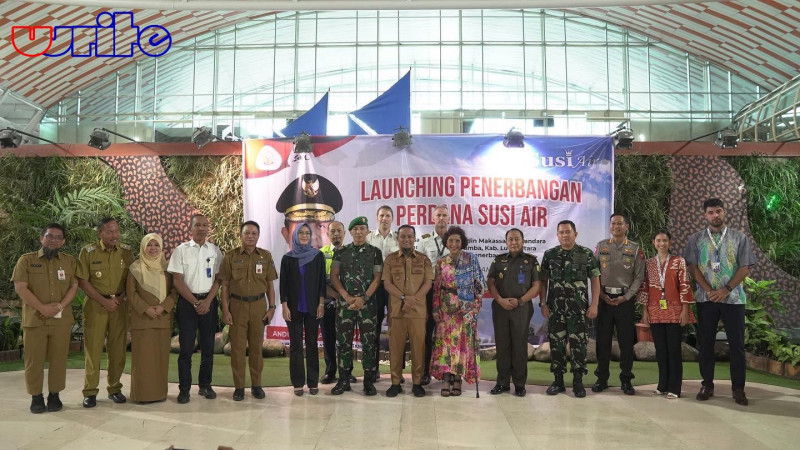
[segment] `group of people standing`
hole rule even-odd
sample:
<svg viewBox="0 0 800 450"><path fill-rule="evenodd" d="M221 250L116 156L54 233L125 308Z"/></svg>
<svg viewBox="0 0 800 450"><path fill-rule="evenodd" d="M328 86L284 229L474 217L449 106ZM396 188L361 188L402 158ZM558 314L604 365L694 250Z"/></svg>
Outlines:
<svg viewBox="0 0 800 450"><path fill-rule="evenodd" d="M422 397L432 377L441 381L441 397L460 396L463 384L479 381L477 319L486 290L492 299L492 314L497 352L497 381L490 394L508 393L512 382L516 396L526 396L528 334L536 297L547 321L554 381L546 393L552 396L565 391L564 377L569 359L575 397L585 397L587 321L597 318L597 379L591 390L598 393L608 388L611 337L615 328L620 347L621 391L632 396L635 301L644 304L642 321L651 324L660 374L655 394L677 399L682 394L681 327L695 321L689 305L697 302L702 387L696 399L707 400L714 394L714 343L719 319L723 321L731 348L731 376L734 401L746 406L743 338L745 294L741 284L755 261L745 234L725 226L725 209L720 199L708 199L702 206L709 227L691 236L683 257L670 254L671 233L660 229L652 239L658 255L646 260L638 244L626 238L630 220L620 213L610 216L611 238L600 242L594 252L577 244L577 228L569 219L556 225L559 245L545 252L540 266L536 256L524 252L524 232L516 227L505 232L507 251L494 258L485 280L477 256L467 251L468 239L462 228L449 225L448 207L440 206L434 211L435 231L417 241L416 228L406 224L391 232L393 210L387 205L377 209L378 228L370 232L367 217L356 217L347 226L353 242L344 246L344 223L332 221L327 228L330 245L316 249L312 226L302 222L291 233L291 249L281 260L279 299L290 337L290 378L296 395L319 393L318 383L337 383L330 392L335 396L351 390L354 353L352 345L356 328L360 332L364 394L377 395L381 325L388 310L391 385L385 394L392 398L403 392L406 342L411 352L413 396ZM61 251L67 231L55 222L42 230L40 250L21 256L11 277L23 303L26 384L33 413L61 410L72 316L71 305L79 287L85 292L84 317L85 375L83 407L95 407L103 346L108 354L107 396L115 403L126 403L120 378L125 365L126 333L131 330L131 400L144 403L165 401L173 311L179 327L179 403L190 402L192 354L198 344L201 352L197 394L209 400L217 397L212 387L213 350L219 310L230 331L234 400L244 399L247 348L252 397L264 399L261 376L264 326L272 320L277 305L273 281L279 278L270 252L257 247L261 227L252 220L241 224L241 245L225 254L207 239L211 223L200 213L190 217L191 241L180 244L166 261L161 237L150 233L141 240L138 260L121 240L117 221L104 218L98 225L98 241L84 247L77 259ZM316 341L321 324L326 368L321 380ZM47 403L42 395L44 361L49 361ZM689 274L698 286L694 295Z"/></svg>

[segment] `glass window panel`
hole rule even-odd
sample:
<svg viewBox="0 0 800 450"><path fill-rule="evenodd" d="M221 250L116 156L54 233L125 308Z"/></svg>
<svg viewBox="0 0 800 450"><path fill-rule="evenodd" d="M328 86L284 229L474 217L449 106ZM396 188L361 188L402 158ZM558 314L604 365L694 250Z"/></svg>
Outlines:
<svg viewBox="0 0 800 450"><path fill-rule="evenodd" d="M546 99L546 94L543 92L528 92L526 95L526 109L530 110L533 109L545 109Z"/></svg>
<svg viewBox="0 0 800 450"><path fill-rule="evenodd" d="M624 57L625 47L614 47L610 46L605 48L607 61L608 83L608 90L612 92L622 92L627 91L626 78L625 76L626 72Z"/></svg>
<svg viewBox="0 0 800 450"><path fill-rule="evenodd" d="M687 93L651 93L651 109L654 111L686 111L689 105Z"/></svg>
<svg viewBox="0 0 800 450"><path fill-rule="evenodd" d="M283 18L276 21L276 37L275 39L277 44L289 44L294 43L296 39L295 34L296 23L294 14L287 18ZM321 25L318 29L318 33L322 35L322 28Z"/></svg>
<svg viewBox="0 0 800 450"><path fill-rule="evenodd" d="M359 43L374 43L378 41L378 22L377 15L367 16L359 13L358 20L357 35Z"/></svg>
<svg viewBox="0 0 800 450"><path fill-rule="evenodd" d="M400 48L400 67L412 67L415 80L426 80L428 84L434 81L437 91L439 87L440 73L440 48L437 46L407 46L405 45ZM417 88L422 89L427 88L417 85L411 89Z"/></svg>
<svg viewBox="0 0 800 450"><path fill-rule="evenodd" d="M546 109L551 110L566 110L568 106L567 99L567 92L552 91L548 91L547 95L546 104Z"/></svg>
<svg viewBox="0 0 800 450"><path fill-rule="evenodd" d="M738 93L755 94L759 91L755 84L737 75L731 74L731 93Z"/></svg>
<svg viewBox="0 0 800 450"><path fill-rule="evenodd" d="M139 86L138 95L152 97L154 94L155 84L156 58L148 58L144 61L136 63L139 65Z"/></svg>
<svg viewBox="0 0 800 450"><path fill-rule="evenodd" d="M709 81L705 63L691 58L689 61L689 75L691 92L709 92Z"/></svg>
<svg viewBox="0 0 800 450"><path fill-rule="evenodd" d="M650 88L649 80L650 76L650 70L648 54L648 47L642 46L632 46L627 48L628 54L628 58L629 86L630 92L649 92Z"/></svg>
<svg viewBox="0 0 800 450"><path fill-rule="evenodd" d="M781 112L789 108L795 104L798 91L800 89L800 85L796 85L787 89L782 92L775 109L776 112Z"/></svg>
<svg viewBox="0 0 800 450"><path fill-rule="evenodd" d="M509 17L488 17L484 16L483 21L483 42L515 42L519 43L523 41L522 30L522 17L517 14L515 16Z"/></svg>
<svg viewBox="0 0 800 450"><path fill-rule="evenodd" d="M460 29L461 23L459 17L441 17L441 41L446 43L449 42L460 42Z"/></svg>
<svg viewBox="0 0 800 450"><path fill-rule="evenodd" d="M329 88L346 89L354 89L356 80L356 73L354 69L356 66L356 49L352 47L318 47L317 52L317 89L324 90Z"/></svg>
<svg viewBox="0 0 800 450"><path fill-rule="evenodd" d="M196 69L194 73L194 94L209 94L213 93L214 85L214 62L215 52L211 50L199 50L195 52L195 65Z"/></svg>
<svg viewBox="0 0 800 450"><path fill-rule="evenodd" d="M549 14L545 14L545 36L547 42L563 42L565 39L565 32L563 16L557 17Z"/></svg>
<svg viewBox="0 0 800 450"><path fill-rule="evenodd" d="M525 46L525 65L526 91L544 91L544 72L542 64L542 47L538 46Z"/></svg>
<svg viewBox="0 0 800 450"><path fill-rule="evenodd" d="M261 21L250 23L244 23L236 25L236 41L237 45L260 45L264 46L273 44L275 35L275 22L271 20L267 21Z"/></svg>
<svg viewBox="0 0 800 450"><path fill-rule="evenodd" d="M240 48L236 50L235 87L235 92L253 92L268 88L271 84L273 73L273 50L270 48L246 49Z"/></svg>
<svg viewBox="0 0 800 450"><path fill-rule="evenodd" d="M398 19L393 17L384 17L382 12L378 24L378 33L380 42L398 42Z"/></svg>
<svg viewBox="0 0 800 450"><path fill-rule="evenodd" d="M465 91L462 95L464 109L475 109L479 110L484 108L483 103L483 93L479 91Z"/></svg>
<svg viewBox="0 0 800 450"><path fill-rule="evenodd" d="M652 92L687 92L688 85L687 80L686 59L685 55L660 46L650 46L650 61L651 71L660 74L650 78L651 88Z"/></svg>
<svg viewBox="0 0 800 450"><path fill-rule="evenodd" d="M711 94L711 109L714 111L730 111L730 94Z"/></svg>
<svg viewBox="0 0 800 450"><path fill-rule="evenodd" d="M342 19L320 19L317 27L318 41L326 43L348 43L356 41L357 22L356 18L346 18Z"/></svg>
<svg viewBox="0 0 800 450"><path fill-rule="evenodd" d="M711 91L717 93L728 93L729 92L728 72L720 68L713 66L710 66L710 71Z"/></svg>
<svg viewBox="0 0 800 450"><path fill-rule="evenodd" d="M438 42L440 39L440 33L439 31L440 25L438 17L401 17L399 20L399 30L400 42Z"/></svg>
<svg viewBox="0 0 800 450"><path fill-rule="evenodd" d="M130 114L134 113L135 97L129 96L119 96L117 102L118 114Z"/></svg>
<svg viewBox="0 0 800 450"><path fill-rule="evenodd" d="M276 93L293 93L295 90L294 76L295 56L295 49L291 48L277 48L275 51L275 79L273 89ZM285 98L280 105L287 106ZM277 107L277 98L276 105Z"/></svg>
<svg viewBox="0 0 800 450"><path fill-rule="evenodd" d="M226 49L224 50L219 50L217 54L218 61L217 82L217 93L225 94L229 94L233 93L234 73L236 69L235 51Z"/></svg>
<svg viewBox="0 0 800 450"><path fill-rule="evenodd" d="M581 42L605 42L606 38L605 25L593 19L583 18L572 18L565 20L565 26L566 40L574 43Z"/></svg>
<svg viewBox="0 0 800 450"><path fill-rule="evenodd" d="M608 91L607 66L608 61L605 47L580 47L566 46L567 58L567 73L570 90L575 89L593 91Z"/></svg>
<svg viewBox="0 0 800 450"><path fill-rule="evenodd" d="M231 46L235 45L236 41L236 36L235 27L227 30L218 30L218 45L223 46Z"/></svg>
<svg viewBox="0 0 800 450"><path fill-rule="evenodd" d="M706 111L711 109L709 104L710 100L710 94L698 93L692 92L691 97L691 111Z"/></svg>
<svg viewBox="0 0 800 450"><path fill-rule="evenodd" d="M357 63L358 67L357 76L357 85L359 90L364 90L372 92L377 92L378 73L377 61L378 57L378 51L377 47L358 47L357 52Z"/></svg>
<svg viewBox="0 0 800 450"><path fill-rule="evenodd" d="M541 13L534 13L526 12L524 15L524 37L526 43L538 42L542 42L542 23L543 21Z"/></svg>
<svg viewBox="0 0 800 450"><path fill-rule="evenodd" d="M566 87L566 66L565 47L557 46L559 47L546 47L546 61L545 59L547 82L547 91L564 91Z"/></svg>
<svg viewBox="0 0 800 450"><path fill-rule="evenodd" d="M733 111L740 111L744 107L752 102L756 101L758 98L757 94L753 93L748 94L734 94L730 97L732 97Z"/></svg>
<svg viewBox="0 0 800 450"><path fill-rule="evenodd" d="M482 17L462 17L462 41L467 42L479 42L483 40L482 31Z"/></svg>
<svg viewBox="0 0 800 450"><path fill-rule="evenodd" d="M608 108L614 110L627 110L626 99L626 94L623 92L608 92Z"/></svg>
<svg viewBox="0 0 800 450"><path fill-rule="evenodd" d="M394 46L379 46L378 65L379 69L378 88L379 91L384 91L397 82L401 75L400 74L398 63L399 52L398 47Z"/></svg>
<svg viewBox="0 0 800 450"><path fill-rule="evenodd" d="M316 69L315 48L298 48L297 53L297 72L296 76L297 80L297 90L300 92L314 92L316 89Z"/></svg>
<svg viewBox="0 0 800 450"><path fill-rule="evenodd" d="M461 96L460 92L446 91L441 91L441 109L446 110L450 110L461 109Z"/></svg>
<svg viewBox="0 0 800 450"><path fill-rule="evenodd" d="M474 91L482 89L483 81L483 71L482 48L479 46L464 46L462 49L462 70L461 68L462 90Z"/></svg>
<svg viewBox="0 0 800 450"><path fill-rule="evenodd" d="M116 97L85 96L82 92L81 103L81 115L84 116L95 114L114 114L116 106ZM81 119L86 120L86 116Z"/></svg>
<svg viewBox="0 0 800 450"><path fill-rule="evenodd" d="M501 46L492 48L491 51L484 52L484 76L483 83L485 91L523 91L525 86L524 73L524 48L520 46ZM515 103L521 102L523 97L519 95Z"/></svg>
<svg viewBox="0 0 800 450"><path fill-rule="evenodd" d="M317 29L318 21L313 16L311 17L306 16L302 19L298 20L298 37L297 42L302 44L315 43L317 42ZM319 21L319 25L322 26L323 22Z"/></svg>

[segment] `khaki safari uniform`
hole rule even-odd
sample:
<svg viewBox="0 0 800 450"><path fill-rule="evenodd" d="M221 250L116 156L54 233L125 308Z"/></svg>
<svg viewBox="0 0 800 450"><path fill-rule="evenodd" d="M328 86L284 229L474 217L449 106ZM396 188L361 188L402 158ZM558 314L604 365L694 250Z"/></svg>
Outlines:
<svg viewBox="0 0 800 450"><path fill-rule="evenodd" d="M45 360L49 360L48 385L49 393L57 393L65 389L66 363L68 354L71 328L74 321L71 306L64 308L60 318L45 318L33 307L24 302L22 312L23 342L24 346L25 380L28 394L33 396L42 394ZM78 283L75 275L77 263L74 257L62 252L56 257L49 260L43 257L45 253L41 250L25 254L19 258L12 275L12 282L26 282L29 289L41 303L46 304L61 302L69 289Z"/></svg>
<svg viewBox="0 0 800 450"><path fill-rule="evenodd" d="M125 366L126 356L128 307L124 296L129 265L134 261L130 246L120 243L114 248L107 248L101 241L83 247L79 255L76 276L80 279L87 280L104 298L122 297L119 307L113 312L108 312L96 301L87 296L83 307L84 321L85 369L84 397L97 395L98 391L100 364L104 341L108 358L107 390L109 394L120 393L122 386L120 378Z"/></svg>
<svg viewBox="0 0 800 450"><path fill-rule="evenodd" d="M218 277L224 282L228 282L229 302L229 309L232 316L233 324L230 328L231 354L231 364L235 388L245 388L245 352L249 348L249 363L251 386L261 386L261 375L263 364L262 350L264 338L264 326L263 319L267 310L266 294L270 283L278 278L271 252L257 247L250 255L241 246L225 254Z"/></svg>
<svg viewBox="0 0 800 450"><path fill-rule="evenodd" d="M390 367L392 380L392 384L399 385L402 375L406 337L409 338L411 351L413 384L420 385L425 366L424 358L425 354L425 335L427 315L427 309L424 298L419 300L414 308L407 307L403 310L403 300L389 293L389 313L392 323L389 333ZM415 295L424 283L433 281L433 269L429 258L424 254L418 251L414 251L408 256L401 251L391 253L386 259L382 275L385 284L388 280L405 295Z"/></svg>

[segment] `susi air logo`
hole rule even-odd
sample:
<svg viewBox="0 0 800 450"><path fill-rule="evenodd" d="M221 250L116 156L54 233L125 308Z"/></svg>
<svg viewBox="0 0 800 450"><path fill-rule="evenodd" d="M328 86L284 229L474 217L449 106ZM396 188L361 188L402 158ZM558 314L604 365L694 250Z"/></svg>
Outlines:
<svg viewBox="0 0 800 450"><path fill-rule="evenodd" d="M104 12L97 15L95 25L72 26L68 25L46 26L13 26L11 36L12 44L17 52L26 57L46 56L51 57L69 56L76 57L110 57L129 58L134 56L135 46L146 56L155 57L164 55L172 46L172 37L166 29L159 25L150 25L143 27L135 26L133 12Z"/></svg>

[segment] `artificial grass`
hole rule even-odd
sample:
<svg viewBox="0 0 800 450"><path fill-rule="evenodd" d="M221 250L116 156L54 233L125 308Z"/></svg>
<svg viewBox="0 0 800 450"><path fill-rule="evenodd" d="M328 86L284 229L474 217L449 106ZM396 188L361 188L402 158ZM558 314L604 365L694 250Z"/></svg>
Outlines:
<svg viewBox="0 0 800 450"><path fill-rule="evenodd" d="M263 385L268 387L289 386L289 357L264 358L262 377ZM751 370L747 370L747 381L795 389L800 390L800 381ZM233 386L229 357L222 355L215 355L212 379L215 386ZM636 378L632 381L634 385L656 384L658 380L658 371L656 362L644 362L636 361L633 370ZM528 384L537 385L549 385L553 380L548 363L528 362ZM494 361L481 361L481 381L492 381L496 379L496 366ZM684 373L684 380L701 380L697 363L687 362L683 365ZM67 368L84 369L83 352L72 352L68 357ZM729 380L729 363L719 362L716 365L715 378L719 380ZM177 364L177 354L170 354L170 365L168 378L170 382L177 383L178 379ZM0 362L0 372L23 370L24 366L22 361ZM619 386L617 363L611 362L610 386ZM194 353L192 361L192 365L195 381L200 362L200 353ZM594 382L595 378L593 374L596 364L587 364L589 373L585 378L585 382ZM381 365L382 380L388 380L389 365ZM358 377L364 375L357 361L353 374ZM130 353L128 353L125 372L130 374ZM106 353L102 356L101 368L106 369ZM571 384L571 373L565 375L565 383ZM324 361L320 359L320 369L324 371ZM410 374L410 363L404 372Z"/></svg>

